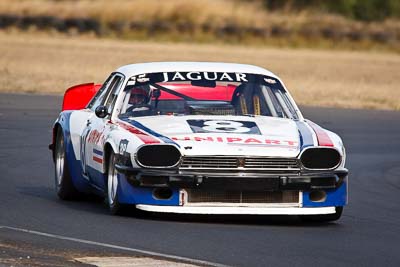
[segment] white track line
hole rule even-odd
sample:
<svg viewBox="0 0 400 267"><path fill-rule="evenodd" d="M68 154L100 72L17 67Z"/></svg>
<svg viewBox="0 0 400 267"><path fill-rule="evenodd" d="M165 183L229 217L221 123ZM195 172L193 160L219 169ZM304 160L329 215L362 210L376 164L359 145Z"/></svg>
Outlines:
<svg viewBox="0 0 400 267"><path fill-rule="evenodd" d="M5 226L0 225L0 229L6 229L21 232L38 235L58 239L71 241L86 244L104 247L120 250L134 252L143 254L151 256L160 257L177 261L181 261L194 264L206 265L210 266L223 267L229 267L226 265L200 260L184 257L166 254L149 251L145 250L137 249L126 247L93 241L76 238L69 237L53 234L42 232L27 229Z"/></svg>

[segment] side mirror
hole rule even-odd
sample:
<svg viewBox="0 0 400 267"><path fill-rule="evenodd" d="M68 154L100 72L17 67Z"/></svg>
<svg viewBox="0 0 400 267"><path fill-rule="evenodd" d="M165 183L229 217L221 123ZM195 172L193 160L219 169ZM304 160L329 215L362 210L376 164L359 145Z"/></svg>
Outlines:
<svg viewBox="0 0 400 267"><path fill-rule="evenodd" d="M108 108L105 106L99 106L95 109L95 113L97 117L101 118L105 118L108 114Z"/></svg>

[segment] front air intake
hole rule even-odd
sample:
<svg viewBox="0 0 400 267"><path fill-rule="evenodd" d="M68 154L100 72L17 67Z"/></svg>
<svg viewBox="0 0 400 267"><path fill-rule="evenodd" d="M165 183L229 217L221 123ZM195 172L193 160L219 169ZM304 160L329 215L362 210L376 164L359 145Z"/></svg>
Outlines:
<svg viewBox="0 0 400 267"><path fill-rule="evenodd" d="M310 148L304 151L301 156L300 159L303 166L308 169L334 169L340 164L341 160L341 156L339 152L335 149L331 148L323 148Z"/></svg>
<svg viewBox="0 0 400 267"><path fill-rule="evenodd" d="M179 151L175 146L171 145L144 145L137 150L136 156L136 160L140 166L149 168L154 167L158 168L165 167L173 167L177 165L180 161L181 155Z"/></svg>

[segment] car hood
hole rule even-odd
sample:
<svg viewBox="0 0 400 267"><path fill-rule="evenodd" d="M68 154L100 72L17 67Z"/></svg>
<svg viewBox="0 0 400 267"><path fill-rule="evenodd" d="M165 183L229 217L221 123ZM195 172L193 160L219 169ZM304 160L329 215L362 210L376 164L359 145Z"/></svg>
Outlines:
<svg viewBox="0 0 400 267"><path fill-rule="evenodd" d="M141 125L143 129L150 130L168 138L178 145L184 155L207 155L224 156L229 155L246 156L296 157L300 151L300 140L299 131L294 120L262 116L248 117L250 116L198 116L161 116L139 117L124 120L135 125Z"/></svg>

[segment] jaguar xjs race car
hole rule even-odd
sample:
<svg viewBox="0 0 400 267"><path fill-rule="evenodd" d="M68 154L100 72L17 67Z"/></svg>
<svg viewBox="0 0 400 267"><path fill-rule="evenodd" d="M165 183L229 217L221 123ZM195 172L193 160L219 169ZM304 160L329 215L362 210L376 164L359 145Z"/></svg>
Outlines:
<svg viewBox="0 0 400 267"><path fill-rule="evenodd" d="M118 214L128 205L144 211L173 213L208 214L298 215L307 220L331 221L339 218L347 201L348 171L345 167L345 149L339 136L304 118L280 79L272 73L260 67L239 64L186 62L155 63L134 64L121 67L111 74L103 84L81 84L68 89L64 95L62 111L53 126L53 140L50 146L55 164L55 183L58 196L62 199L73 199L84 193L106 197L111 213Z"/></svg>

